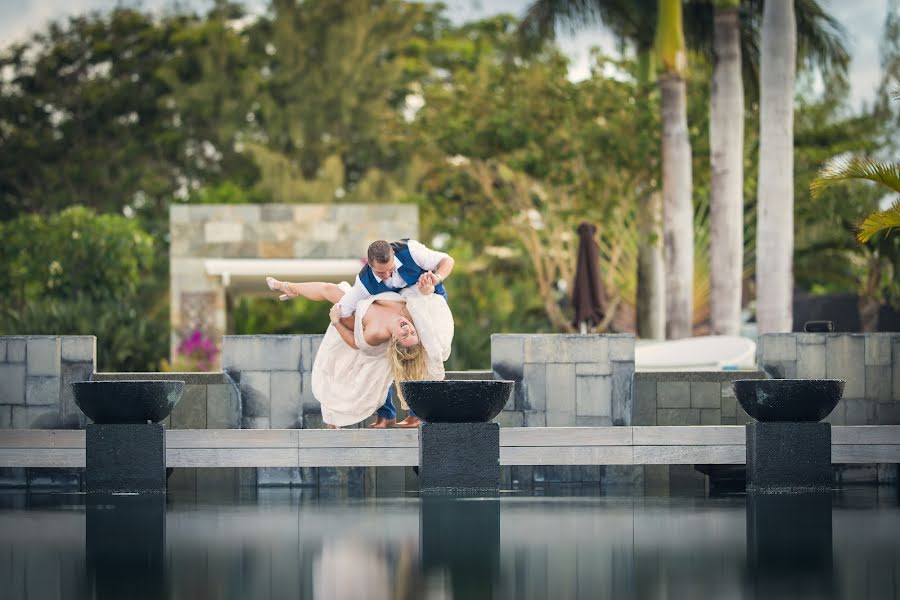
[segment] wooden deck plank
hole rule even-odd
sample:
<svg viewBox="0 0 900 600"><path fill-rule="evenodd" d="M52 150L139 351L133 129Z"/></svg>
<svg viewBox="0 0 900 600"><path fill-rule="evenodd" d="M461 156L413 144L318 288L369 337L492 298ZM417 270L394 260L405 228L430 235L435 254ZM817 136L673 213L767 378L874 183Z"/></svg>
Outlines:
<svg viewBox="0 0 900 600"><path fill-rule="evenodd" d="M418 431L414 429L386 429L382 430L366 429L343 429L339 430L317 429L310 429L306 430L299 430L299 448L418 448Z"/></svg>
<svg viewBox="0 0 900 600"><path fill-rule="evenodd" d="M745 426L633 426L633 445L664 446L701 446L724 445L745 445Z"/></svg>
<svg viewBox="0 0 900 600"><path fill-rule="evenodd" d="M174 429L166 431L166 446L170 449L207 448L205 449L222 448L298 448L298 430L294 429L217 429L213 430L189 429Z"/></svg>
<svg viewBox="0 0 900 600"><path fill-rule="evenodd" d="M33 448L0 448L0 467L63 468L72 468L85 467L85 450L74 448L47 448L43 449Z"/></svg>
<svg viewBox="0 0 900 600"><path fill-rule="evenodd" d="M168 448L166 454L166 467L300 467L297 448L211 448L207 449L195 448Z"/></svg>
<svg viewBox="0 0 900 600"><path fill-rule="evenodd" d="M858 444L900 444L900 425L878 425L876 426L832 426L832 445Z"/></svg>
<svg viewBox="0 0 900 600"><path fill-rule="evenodd" d="M500 446L500 465L628 465L633 464L633 448L629 446Z"/></svg>
<svg viewBox="0 0 900 600"><path fill-rule="evenodd" d="M746 458L745 445L732 445L658 446L634 446L634 465L695 464L745 464Z"/></svg>
<svg viewBox="0 0 900 600"><path fill-rule="evenodd" d="M887 444L855 445L844 444L840 445L832 445L832 463L837 464L870 463L883 464L900 463L900 444Z"/></svg>
<svg viewBox="0 0 900 600"><path fill-rule="evenodd" d="M500 429L500 447L559 447L624 446L632 444L632 427L512 427Z"/></svg>
<svg viewBox="0 0 900 600"><path fill-rule="evenodd" d="M299 466L310 467L329 467L356 466L360 467L379 466L417 466L419 462L418 446L414 448L303 448L299 450Z"/></svg>
<svg viewBox="0 0 900 600"><path fill-rule="evenodd" d="M0 448L33 448L37 449L56 448L66 448L85 449L85 430L40 430L36 429L22 430L8 429L0 431Z"/></svg>

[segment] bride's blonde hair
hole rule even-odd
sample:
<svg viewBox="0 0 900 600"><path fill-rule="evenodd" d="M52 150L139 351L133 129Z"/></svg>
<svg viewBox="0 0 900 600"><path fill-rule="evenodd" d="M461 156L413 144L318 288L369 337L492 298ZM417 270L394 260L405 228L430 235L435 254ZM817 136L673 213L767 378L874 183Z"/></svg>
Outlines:
<svg viewBox="0 0 900 600"><path fill-rule="evenodd" d="M388 344L387 354L398 395L401 401L401 405L404 409L408 409L400 384L403 381L411 381L424 380L428 378L427 370L426 353L421 343L406 347L402 345L395 339L391 339Z"/></svg>

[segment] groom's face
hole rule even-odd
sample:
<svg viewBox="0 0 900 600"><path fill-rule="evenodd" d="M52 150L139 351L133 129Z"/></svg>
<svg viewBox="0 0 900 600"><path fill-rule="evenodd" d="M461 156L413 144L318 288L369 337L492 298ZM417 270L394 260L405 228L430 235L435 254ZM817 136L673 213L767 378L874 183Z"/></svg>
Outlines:
<svg viewBox="0 0 900 600"><path fill-rule="evenodd" d="M393 273L394 265L393 257L390 258L392 259L387 262L383 263L376 261L374 261L370 264L374 274L380 279L385 280L390 278Z"/></svg>

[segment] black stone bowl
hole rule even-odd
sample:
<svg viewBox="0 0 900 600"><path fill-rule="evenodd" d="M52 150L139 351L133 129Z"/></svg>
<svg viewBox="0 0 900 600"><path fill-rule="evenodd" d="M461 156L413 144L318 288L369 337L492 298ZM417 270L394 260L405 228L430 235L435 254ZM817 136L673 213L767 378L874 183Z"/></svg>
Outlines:
<svg viewBox="0 0 900 600"><path fill-rule="evenodd" d="M505 380L446 380L442 381L407 381L400 384L405 400L417 416L426 422L439 423L456 423L489 422L499 414L507 402L514 387L514 382Z"/></svg>
<svg viewBox="0 0 900 600"><path fill-rule="evenodd" d="M758 422L818 422L828 416L842 397L845 381L836 379L761 379L757 380L733 380L732 384L737 400L745 411Z"/></svg>
<svg viewBox="0 0 900 600"><path fill-rule="evenodd" d="M135 380L126 381L73 382L72 386L76 403L85 415L98 424L143 424L148 422L157 423L166 418L180 399L185 382L165 380Z"/></svg>

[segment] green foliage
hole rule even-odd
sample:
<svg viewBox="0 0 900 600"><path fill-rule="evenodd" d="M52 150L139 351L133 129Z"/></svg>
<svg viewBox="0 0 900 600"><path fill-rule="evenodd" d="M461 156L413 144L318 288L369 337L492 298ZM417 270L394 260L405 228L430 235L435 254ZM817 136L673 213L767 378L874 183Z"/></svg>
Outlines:
<svg viewBox="0 0 900 600"><path fill-rule="evenodd" d="M167 329L160 329L159 321L167 322L165 298L157 290L147 286L144 277L153 270L156 248L154 240L142 230L135 221L112 215L98 215L84 207L72 207L46 217L24 215L0 225L0 297L4 298L0 320L0 330L5 334L92 334L98 337L99 368L154 369L167 344Z"/></svg>

